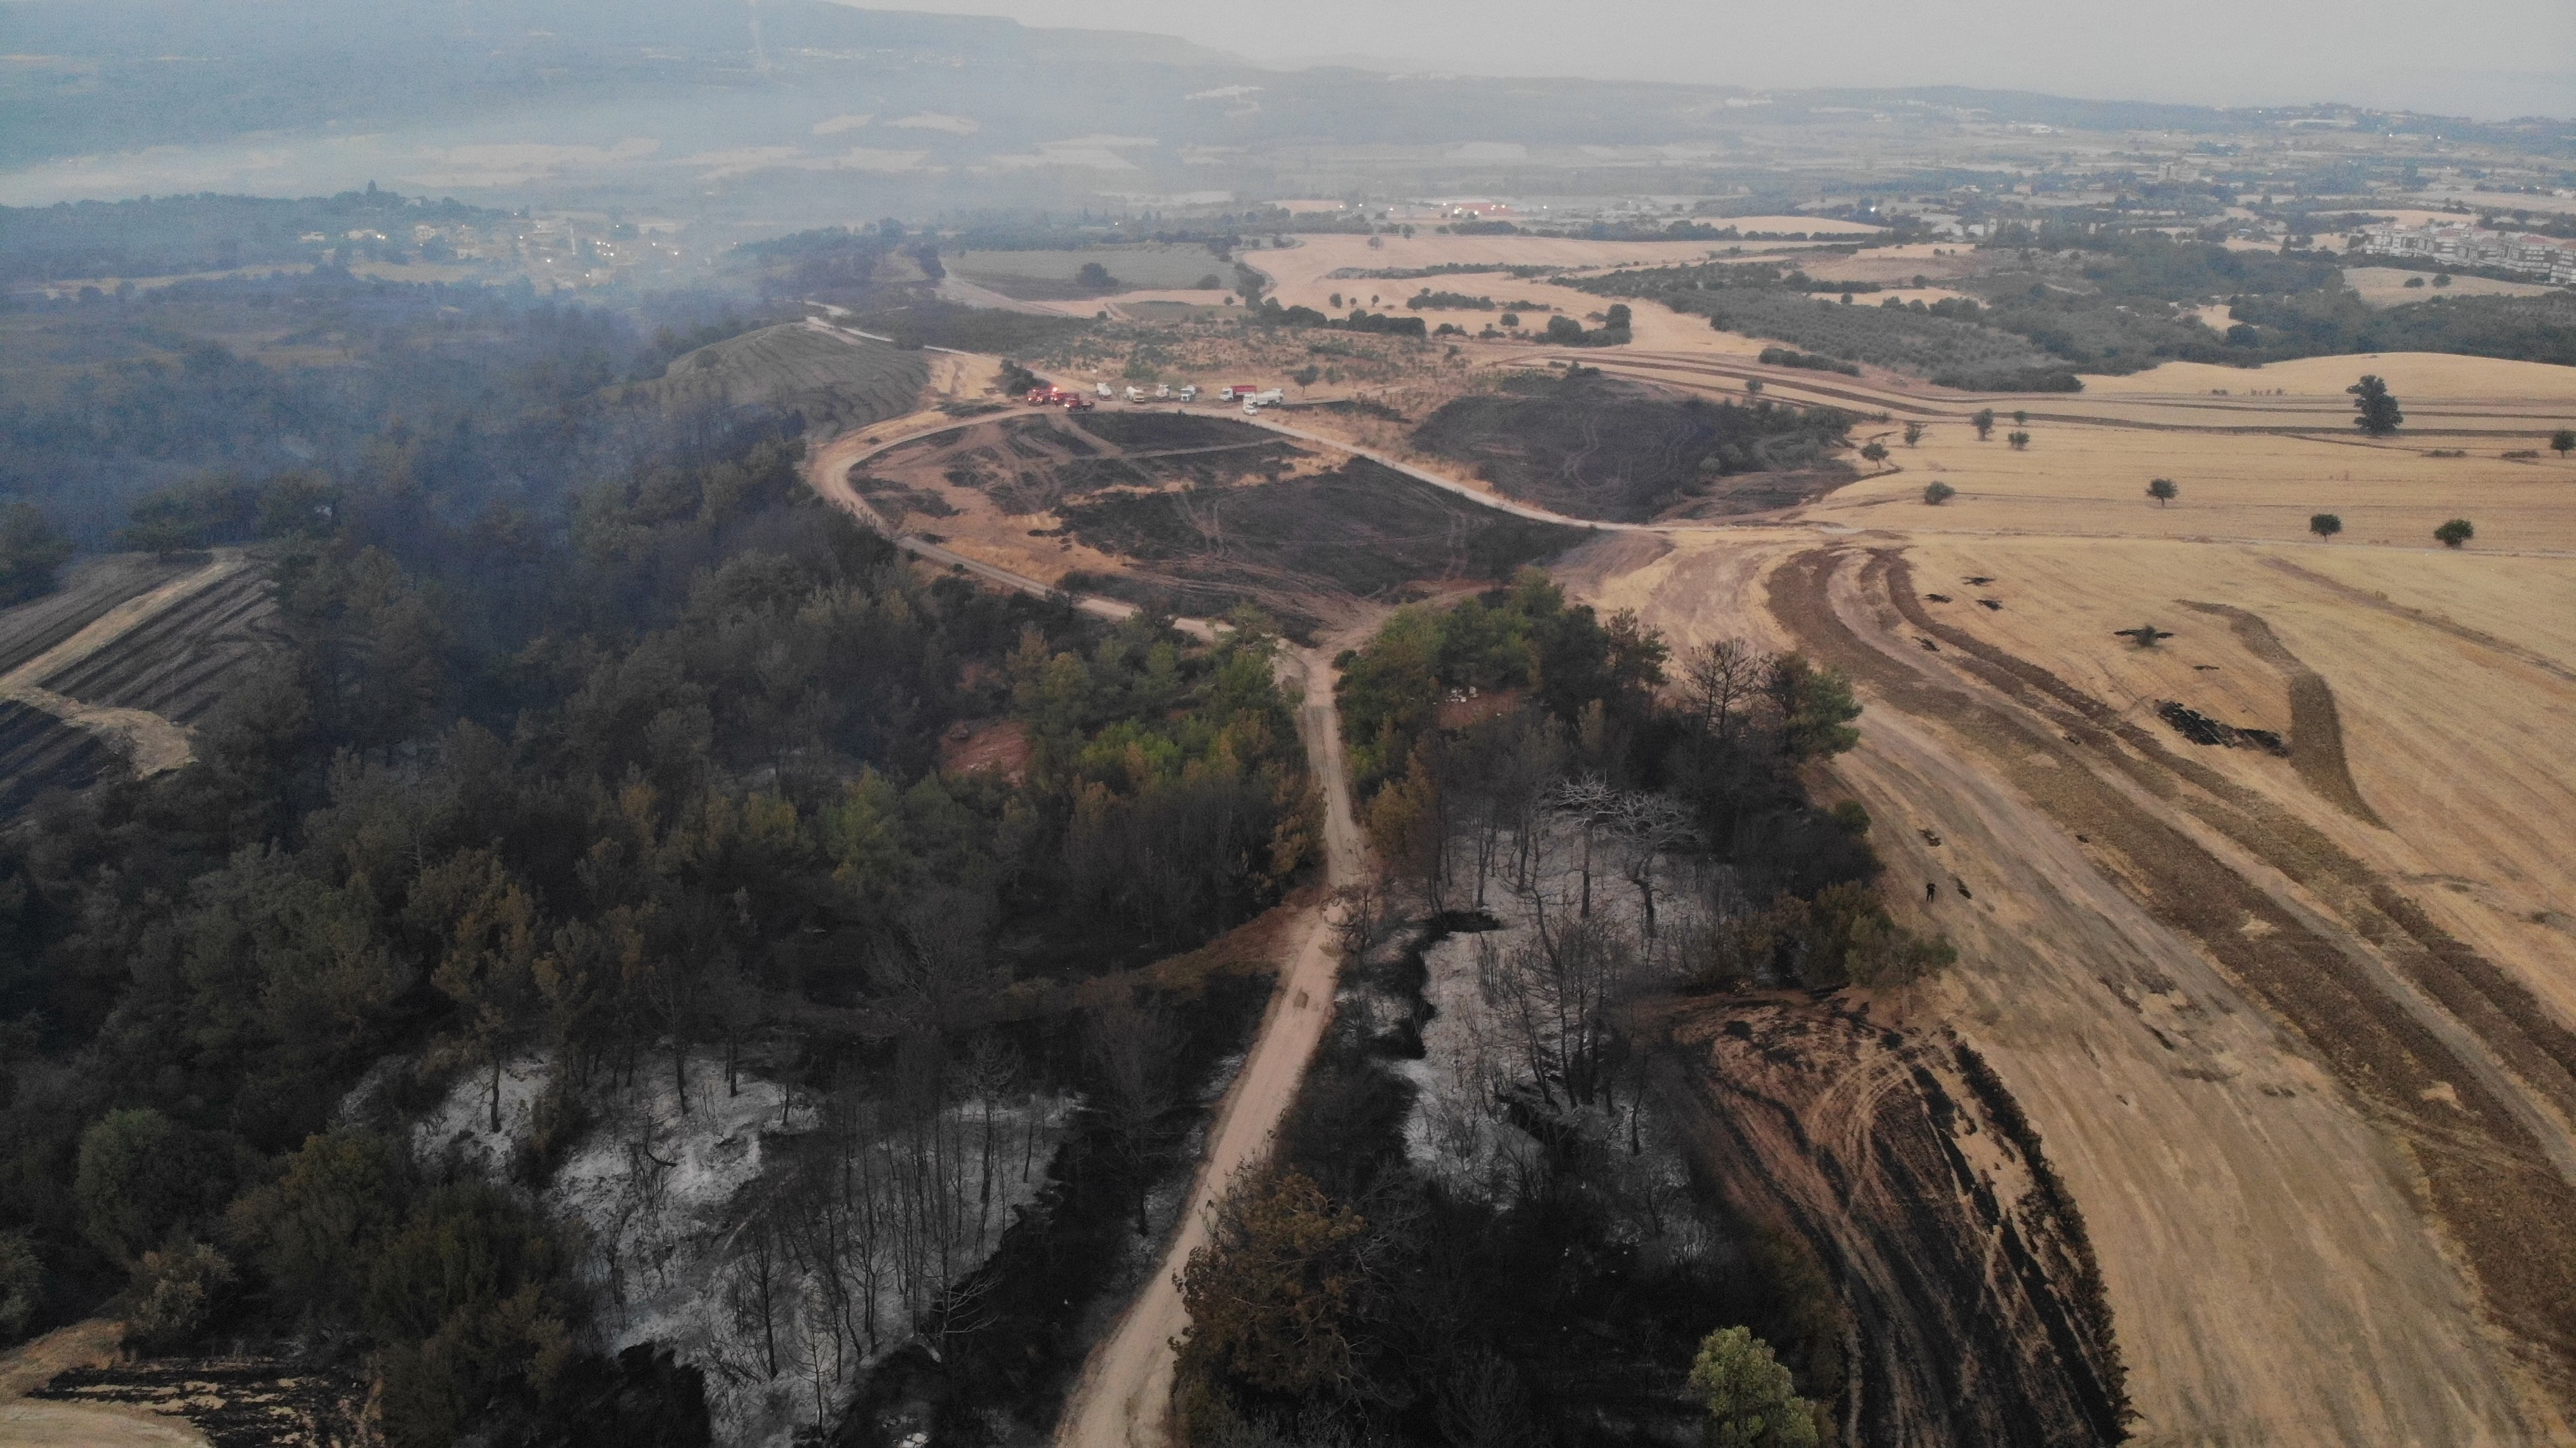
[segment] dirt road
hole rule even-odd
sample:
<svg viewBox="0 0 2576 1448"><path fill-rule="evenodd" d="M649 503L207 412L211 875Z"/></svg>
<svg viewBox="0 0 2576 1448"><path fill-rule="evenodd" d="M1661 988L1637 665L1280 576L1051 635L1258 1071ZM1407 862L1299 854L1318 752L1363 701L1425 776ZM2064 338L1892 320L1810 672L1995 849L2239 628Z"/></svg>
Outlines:
<svg viewBox="0 0 2576 1448"><path fill-rule="evenodd" d="M1148 1283L1086 1365L1057 1430L1056 1441L1068 1448L1159 1448L1164 1443L1174 1370L1173 1340L1188 1324L1177 1281L1191 1254L1207 1242L1210 1217L1228 1182L1265 1156L1328 1022L1339 966L1334 922L1319 908L1303 926L1251 1050L1223 1102L1190 1193L1195 1210L1185 1216ZM1339 640L1294 654L1306 688L1297 723L1311 766L1326 791L1327 884L1337 887L1356 882L1365 868L1364 850L1352 811L1333 697L1338 675L1331 665Z"/></svg>
<svg viewBox="0 0 2576 1448"><path fill-rule="evenodd" d="M1294 928L1296 944L1242 1067L1221 1104L1189 1197L1201 1209L1186 1213L1152 1276L1087 1363L1058 1425L1057 1442L1079 1448L1159 1447L1164 1440L1174 1365L1173 1340L1188 1324L1177 1281L1191 1254L1207 1241L1209 1216L1227 1183L1266 1154L1329 1020L1340 962L1335 924L1325 906ZM1296 722L1311 770L1325 791L1326 886L1335 889L1358 882L1366 868L1365 848L1353 812L1334 701L1338 677L1332 658L1355 639L1337 637L1287 655L1303 694ZM834 440L815 449L808 466L809 483L825 498L884 531L884 522L847 484L850 468L879 451L946 429L942 424L883 429L862 437ZM958 564L992 583L1045 596L1056 592L1046 585L904 535L893 540L916 556ZM1136 612L1132 605L1085 595L1074 606L1097 616L1120 619ZM1214 632L1204 620L1178 620L1176 626L1204 639Z"/></svg>

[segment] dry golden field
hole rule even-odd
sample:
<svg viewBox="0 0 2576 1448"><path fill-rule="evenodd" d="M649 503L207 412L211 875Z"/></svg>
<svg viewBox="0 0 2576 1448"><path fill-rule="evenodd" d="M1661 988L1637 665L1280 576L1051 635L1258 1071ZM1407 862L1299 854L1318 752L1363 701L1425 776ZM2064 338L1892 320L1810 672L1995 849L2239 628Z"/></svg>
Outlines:
<svg viewBox="0 0 2576 1448"><path fill-rule="evenodd" d="M2576 764L2557 741L2576 736L2576 463L2499 457L2576 418L2576 373L2462 357L2319 358L2253 372L2171 367L2056 397L1964 400L1872 378L1815 382L1930 423L1918 448L1888 436L1899 470L1846 486L1782 529L1597 543L1568 575L1602 605L1636 607L1683 645L1731 634L1802 648L1850 671L1867 702L1862 747L1834 770L1877 816L1897 899L1963 947L1956 972L1893 1007L1949 1023L1978 1043L2024 1102L2089 1216L2148 1443L2565 1442L2576 1338ZM2407 432L2377 444L2351 435L2342 387L2364 370L2387 376L2410 410ZM2158 714L2168 700L2231 726L2281 735L2287 753L2190 744ZM1977 440L1960 416L1973 404L2030 410L2028 450ZM1619 368L1726 391L1705 351ZM2451 515L2480 525L2468 550L2440 549L2429 529ZM2345 519L2334 543L2306 533L2319 510ZM2143 495L2156 475L2183 488L2165 509ZM1938 509L1919 500L1935 477L1961 490ZM2150 650L2119 631L2168 633Z"/></svg>

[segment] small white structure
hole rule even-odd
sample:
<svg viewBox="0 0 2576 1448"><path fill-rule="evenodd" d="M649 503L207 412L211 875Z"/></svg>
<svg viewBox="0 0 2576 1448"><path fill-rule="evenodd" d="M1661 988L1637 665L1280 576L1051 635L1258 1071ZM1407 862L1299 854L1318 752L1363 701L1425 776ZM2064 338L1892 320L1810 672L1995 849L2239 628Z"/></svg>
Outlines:
<svg viewBox="0 0 2576 1448"><path fill-rule="evenodd" d="M1172 395L1172 390L1169 384L1158 384L1154 393L1156 399L1169 399Z"/></svg>
<svg viewBox="0 0 2576 1448"><path fill-rule="evenodd" d="M1104 381L1096 384L1096 392L1099 399L1108 400L1114 398L1115 394L1110 384Z"/></svg>

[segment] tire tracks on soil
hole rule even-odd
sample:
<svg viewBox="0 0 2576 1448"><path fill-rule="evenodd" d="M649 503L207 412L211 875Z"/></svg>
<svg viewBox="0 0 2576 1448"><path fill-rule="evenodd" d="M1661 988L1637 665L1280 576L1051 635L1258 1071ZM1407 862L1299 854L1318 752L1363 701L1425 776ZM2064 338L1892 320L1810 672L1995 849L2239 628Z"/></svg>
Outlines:
<svg viewBox="0 0 2576 1448"><path fill-rule="evenodd" d="M2549 1124L2461 1050L2352 958L2370 945L2417 945L2388 951L2399 974L2413 976L2497 1057L2545 1079L2566 1074L2544 1013L2528 1034L2492 998L2518 989L2488 962L2481 982L2463 971L2465 947L2436 955L2400 918L2383 935L2365 918L2340 942L2311 914L2291 909L2138 795L2182 811L2298 880L2303 866L2348 866L2349 886L2326 897L2349 910L2357 898L2385 919L2364 868L2296 822L2260 818L2260 802L2228 799L2234 787L2027 664L1924 617L1896 550L1819 549L1795 557L1774 574L1774 606L1812 651L1914 716L1944 719L2044 810L2109 858L2113 877L2158 919L2196 940L2232 980L2294 1029L2342 1087L2410 1151L2433 1219L2460 1253L2494 1316L2539 1355L2533 1366L2562 1404L2576 1383L2576 1192L2535 1129ZM1940 680L1866 642L1832 607L1827 590L1836 573L1857 563L1863 596L1955 649L2002 699ZM2422 979L2425 960L2450 968L2451 980Z"/></svg>

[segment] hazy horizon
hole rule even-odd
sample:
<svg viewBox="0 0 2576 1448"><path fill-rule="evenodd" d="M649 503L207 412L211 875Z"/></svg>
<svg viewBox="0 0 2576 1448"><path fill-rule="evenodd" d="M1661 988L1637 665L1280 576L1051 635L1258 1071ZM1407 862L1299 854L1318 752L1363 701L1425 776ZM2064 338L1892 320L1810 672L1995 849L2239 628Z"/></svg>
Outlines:
<svg viewBox="0 0 2576 1448"><path fill-rule="evenodd" d="M1007 17L1033 27L1144 31L1232 52L1267 68L1343 64L1507 77L1555 77L1790 88L1954 85L2094 99L2241 106L2340 103L2496 120L2519 116L2576 117L2576 8L2546 0L2479 0L2445 9L2440 26L2402 0L2265 0L2255 5L2193 0L2143 7L2092 0L2070 5L2033 0L1977 0L1927 24L1923 11L1888 0L1841 0L1789 10L1681 5L1671 0L1596 0L1570 28L1530 0L1501 0L1477 7L1467 25L1454 4L1312 0L1293 27L1180 0L1108 0L1074 12L1036 0L923 0L853 8Z"/></svg>

